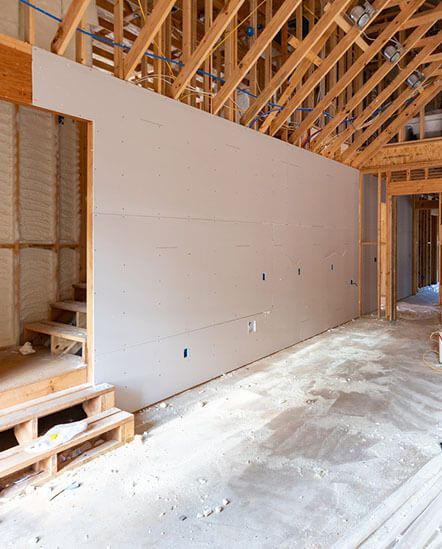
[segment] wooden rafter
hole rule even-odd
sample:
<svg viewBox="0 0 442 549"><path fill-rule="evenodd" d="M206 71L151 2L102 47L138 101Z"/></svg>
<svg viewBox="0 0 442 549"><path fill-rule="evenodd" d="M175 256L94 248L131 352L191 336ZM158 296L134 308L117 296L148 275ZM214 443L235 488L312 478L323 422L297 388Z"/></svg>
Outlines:
<svg viewBox="0 0 442 549"><path fill-rule="evenodd" d="M198 68L205 60L210 53L213 47L234 17L245 0L228 0L222 11L217 16L210 29L205 35L193 53L189 58L175 80L171 90L171 96L177 99L187 85Z"/></svg>
<svg viewBox="0 0 442 549"><path fill-rule="evenodd" d="M91 0L72 0L67 12L62 22L60 23L51 45L51 51L62 56L67 48L71 39L76 31L89 4Z"/></svg>
<svg viewBox="0 0 442 549"><path fill-rule="evenodd" d="M342 144L366 122L373 113L387 101L412 72L418 69L421 64L427 61L432 50L437 47L442 37L440 33L435 37L433 37L433 43L430 43L418 53L412 61L398 73L397 77L387 86L377 96L352 122L344 131L339 134L335 140L325 152L326 156L331 156L337 153L340 149Z"/></svg>
<svg viewBox="0 0 442 549"><path fill-rule="evenodd" d="M377 138L364 149L352 163L353 167L360 167L365 161L368 158L393 137L405 123L438 94L442 88L442 81L438 78L420 94L408 105L403 110Z"/></svg>
<svg viewBox="0 0 442 549"><path fill-rule="evenodd" d="M336 25L336 18L349 4L351 0L335 0L329 9L325 13L311 31L282 65L266 87L257 98L242 117L241 122L246 125L252 121L270 99L274 93L287 79L299 65L306 56L324 35L332 25Z"/></svg>
<svg viewBox="0 0 442 549"><path fill-rule="evenodd" d="M415 90L407 87L373 122L355 140L351 146L341 155L340 160L347 162L357 153L357 149L361 146L394 115L395 112L399 109L415 94ZM434 76L439 67L438 62L429 66L425 71L425 76L427 79Z"/></svg>
<svg viewBox="0 0 442 549"><path fill-rule="evenodd" d="M294 96L290 97L295 88L294 83L291 83L282 97L278 99L278 104L285 107L281 111L275 115L270 117L263 125L260 131L265 132L270 125L269 135L275 135L276 133L284 123L302 103L309 93L311 93L319 83L353 45L362 32L358 27L354 26L349 31L339 42L322 64L309 78L298 91ZM379 12L388 4L388 0L378 0L374 5L375 9Z"/></svg>
<svg viewBox="0 0 442 549"><path fill-rule="evenodd" d="M169 14L174 4L174 0L159 0L148 17L138 36L129 52L125 56L123 66L124 64L123 77L127 80L132 76L141 58L152 43L154 38Z"/></svg>
<svg viewBox="0 0 442 549"><path fill-rule="evenodd" d="M376 87L390 72L395 65L399 62L399 60L394 63L386 62L382 64L379 68L357 92L352 97L343 110L335 114L315 140L313 144L312 150L318 150L321 144L324 143L345 119L349 118L352 112ZM428 23L417 28L408 38L403 45L403 51L401 59L414 47L416 43L429 29L433 23ZM440 41L440 36L435 39L433 36L430 51L436 47ZM326 155L331 156L330 150ZM404 67L401 72L405 69Z"/></svg>
<svg viewBox="0 0 442 549"><path fill-rule="evenodd" d="M273 39L276 34L281 28L302 1L300 0L284 0L278 11L275 13L267 26L257 38L253 45L239 63L228 79L214 98L213 103L213 113L218 113L232 93L242 80Z"/></svg>
<svg viewBox="0 0 442 549"><path fill-rule="evenodd" d="M382 48L394 35L402 26L424 2L424 0L412 0L405 6L394 19L373 42L370 46L347 71L339 80L336 84L317 105L313 111L308 115L292 135L290 140L293 144L313 125L315 121L333 101L335 97L349 86L353 80L365 66Z"/></svg>

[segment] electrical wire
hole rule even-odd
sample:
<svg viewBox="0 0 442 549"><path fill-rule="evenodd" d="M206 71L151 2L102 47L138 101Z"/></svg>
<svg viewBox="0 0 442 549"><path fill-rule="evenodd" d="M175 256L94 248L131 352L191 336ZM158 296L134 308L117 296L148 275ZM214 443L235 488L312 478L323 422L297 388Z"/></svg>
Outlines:
<svg viewBox="0 0 442 549"><path fill-rule="evenodd" d="M146 22L146 15L140 0L137 0L144 22L145 24ZM152 41L160 53L161 55L165 57L164 54L159 46L155 40ZM175 77L174 73L170 64L167 60L166 64L172 76Z"/></svg>
<svg viewBox="0 0 442 549"><path fill-rule="evenodd" d="M78 27L76 31L93 39L113 47L119 47L127 51L132 48L123 43L119 43L115 41ZM283 110L285 107L269 100L265 107L270 107L269 111L258 114L255 118L249 125L250 128L258 121L273 113ZM181 68L185 66L183 62L177 59L168 58L163 55L159 55L146 50L143 54L152 59L163 61L168 64L177 66ZM19 0L19 2L27 6L57 22L62 24L62 19L48 11L34 4L29 0ZM225 79L219 76L199 68L195 73L202 76L206 76L210 78L214 81L223 84L225 83ZM258 96L245 88L237 87L235 91L256 99ZM302 112L311 112L315 109L306 107L298 107L294 110ZM333 115L326 111L321 114L333 120ZM355 118L350 118L343 121L341 124L351 122ZM134 80L137 84L150 76ZM176 78L170 65L171 77ZM257 10L264 0L255 8ZM415 100L413 98L404 103ZM245 19L249 18L253 11Z"/></svg>
<svg viewBox="0 0 442 549"><path fill-rule="evenodd" d="M260 6L264 4L267 0L262 0L255 8L228 33L226 35L223 39L212 48L209 55L210 55L215 51L226 41L228 37L232 34L246 21L258 10Z"/></svg>

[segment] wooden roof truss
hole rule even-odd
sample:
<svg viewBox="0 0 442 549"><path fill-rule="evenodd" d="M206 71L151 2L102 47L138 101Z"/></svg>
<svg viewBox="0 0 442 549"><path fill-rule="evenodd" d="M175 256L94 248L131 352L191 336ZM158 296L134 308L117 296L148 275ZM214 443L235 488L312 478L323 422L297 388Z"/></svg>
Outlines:
<svg viewBox="0 0 442 549"><path fill-rule="evenodd" d="M411 117L423 117L426 109L441 108L442 6L438 0L371 0L375 13L367 26L360 28L349 18L350 10L363 0L246 0L96 0L99 25L89 30L97 37L92 40L94 65L119 77L199 108L354 166L362 167L369 157L391 140L403 141L405 125ZM62 55L81 23L91 0L73 0L52 42L51 50ZM388 61L383 54L386 47L399 45L401 55ZM422 80L413 89L406 82L414 73Z"/></svg>

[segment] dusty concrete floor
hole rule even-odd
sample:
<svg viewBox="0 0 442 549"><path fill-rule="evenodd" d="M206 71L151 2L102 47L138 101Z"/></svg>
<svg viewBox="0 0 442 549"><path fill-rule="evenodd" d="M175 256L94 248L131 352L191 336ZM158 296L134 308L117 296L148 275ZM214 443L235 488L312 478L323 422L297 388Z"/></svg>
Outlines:
<svg viewBox="0 0 442 549"><path fill-rule="evenodd" d="M372 514L379 504L441 451L442 427L441 376L423 365L423 354L431 348L430 333L441 325L435 292L428 290L400 304L399 320L393 325L367 317L338 328L178 396L138 414L139 431L147 434L121 449L62 476L47 485L0 505L0 538L2 547L86 548L197 547L224 548L331 547ZM50 502L53 492L76 479L82 486L66 491ZM435 356L429 355L425 360L437 363Z"/></svg>

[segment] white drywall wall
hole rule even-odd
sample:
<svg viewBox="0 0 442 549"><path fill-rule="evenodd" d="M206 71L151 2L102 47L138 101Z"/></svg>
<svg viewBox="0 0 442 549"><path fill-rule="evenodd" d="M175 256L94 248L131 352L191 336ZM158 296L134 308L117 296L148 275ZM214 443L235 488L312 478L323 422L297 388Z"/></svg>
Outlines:
<svg viewBox="0 0 442 549"><path fill-rule="evenodd" d="M397 299L404 299L412 294L412 218L413 214L411 196L399 196L397 199Z"/></svg>
<svg viewBox="0 0 442 549"><path fill-rule="evenodd" d="M357 288L349 282L357 278L357 217L358 171L124 82L113 77L34 48L34 103L39 106L94 121L94 294L95 380L116 384L119 405L132 411L351 319L357 314ZM256 321L257 333L248 333L249 322Z"/></svg>

